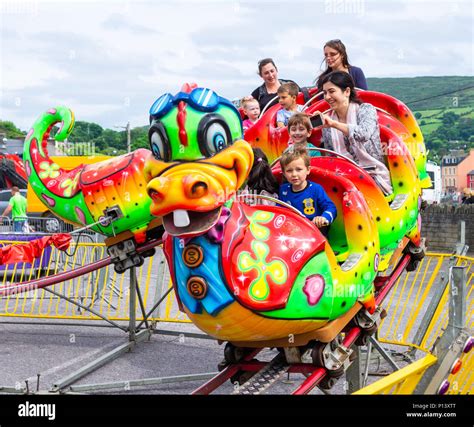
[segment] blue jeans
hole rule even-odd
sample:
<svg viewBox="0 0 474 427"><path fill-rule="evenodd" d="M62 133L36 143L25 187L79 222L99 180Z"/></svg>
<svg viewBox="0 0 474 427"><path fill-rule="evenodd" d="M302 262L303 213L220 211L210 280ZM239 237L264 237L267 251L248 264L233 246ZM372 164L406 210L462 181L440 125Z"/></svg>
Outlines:
<svg viewBox="0 0 474 427"><path fill-rule="evenodd" d="M23 232L23 228L25 224L26 221L24 220L19 220L15 221L14 219L13 224L13 226L14 232Z"/></svg>

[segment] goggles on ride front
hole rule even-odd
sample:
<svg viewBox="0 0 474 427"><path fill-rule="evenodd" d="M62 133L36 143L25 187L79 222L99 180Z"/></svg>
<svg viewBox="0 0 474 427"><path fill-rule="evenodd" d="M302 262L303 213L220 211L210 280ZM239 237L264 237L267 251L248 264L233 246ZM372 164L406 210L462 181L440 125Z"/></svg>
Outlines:
<svg viewBox="0 0 474 427"><path fill-rule="evenodd" d="M217 93L210 89L204 88L196 88L189 93L179 92L174 96L169 93L167 93L159 97L152 105L149 112L150 116L154 119L158 119L166 115L172 107L176 106L181 101L185 101L195 109L204 112L214 112L220 105L224 104L235 109L235 106L228 100L217 95Z"/></svg>

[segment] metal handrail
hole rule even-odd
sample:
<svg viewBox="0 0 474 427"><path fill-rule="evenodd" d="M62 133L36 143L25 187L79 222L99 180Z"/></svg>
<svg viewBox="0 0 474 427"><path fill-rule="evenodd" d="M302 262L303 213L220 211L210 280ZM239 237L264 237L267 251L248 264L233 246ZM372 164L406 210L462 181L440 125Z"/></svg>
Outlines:
<svg viewBox="0 0 474 427"><path fill-rule="evenodd" d="M290 209L304 218L306 218L306 216L297 209L291 205L279 199L270 196L259 194L248 193L246 194L240 194L237 196L238 200L247 204L250 205L250 204L246 202L245 198L250 197L256 199L260 199L270 201L283 206Z"/></svg>
<svg viewBox="0 0 474 427"><path fill-rule="evenodd" d="M342 158L349 162L355 166L360 167L357 163L345 156L332 150L316 147L307 147L308 152L309 151L315 151L327 153L332 155L336 157ZM270 166L273 167L276 163L280 161L281 157L280 155L278 158L274 160Z"/></svg>
<svg viewBox="0 0 474 427"><path fill-rule="evenodd" d="M261 112L259 118L260 119L269 108L271 103L278 98L278 95L277 95L269 101L267 103Z"/></svg>

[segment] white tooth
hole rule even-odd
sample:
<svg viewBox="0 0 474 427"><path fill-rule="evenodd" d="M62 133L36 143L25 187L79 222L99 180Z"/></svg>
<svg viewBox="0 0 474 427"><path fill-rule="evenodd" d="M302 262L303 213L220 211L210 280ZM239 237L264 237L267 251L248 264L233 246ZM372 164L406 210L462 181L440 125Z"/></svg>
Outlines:
<svg viewBox="0 0 474 427"><path fill-rule="evenodd" d="M173 221L175 226L178 227L185 227L189 225L190 223L190 219L187 211L186 210L178 209L173 212Z"/></svg>

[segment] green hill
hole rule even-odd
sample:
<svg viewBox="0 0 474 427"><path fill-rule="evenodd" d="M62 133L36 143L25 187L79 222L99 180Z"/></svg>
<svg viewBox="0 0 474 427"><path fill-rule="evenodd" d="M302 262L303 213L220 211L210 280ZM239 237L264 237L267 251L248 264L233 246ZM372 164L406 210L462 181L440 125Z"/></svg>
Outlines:
<svg viewBox="0 0 474 427"><path fill-rule="evenodd" d="M452 149L461 149L468 150L474 146L474 77L466 76L444 76L442 77L389 78L368 78L368 85L371 90L386 93L402 101L413 111L423 133L426 146L429 151L428 158L437 162Z"/></svg>
<svg viewBox="0 0 474 427"><path fill-rule="evenodd" d="M405 103L412 111L431 110L437 110L445 108L455 108L474 107L474 77L466 76L444 76L440 77L389 78L369 78L367 79L370 90L386 93L391 95Z"/></svg>

